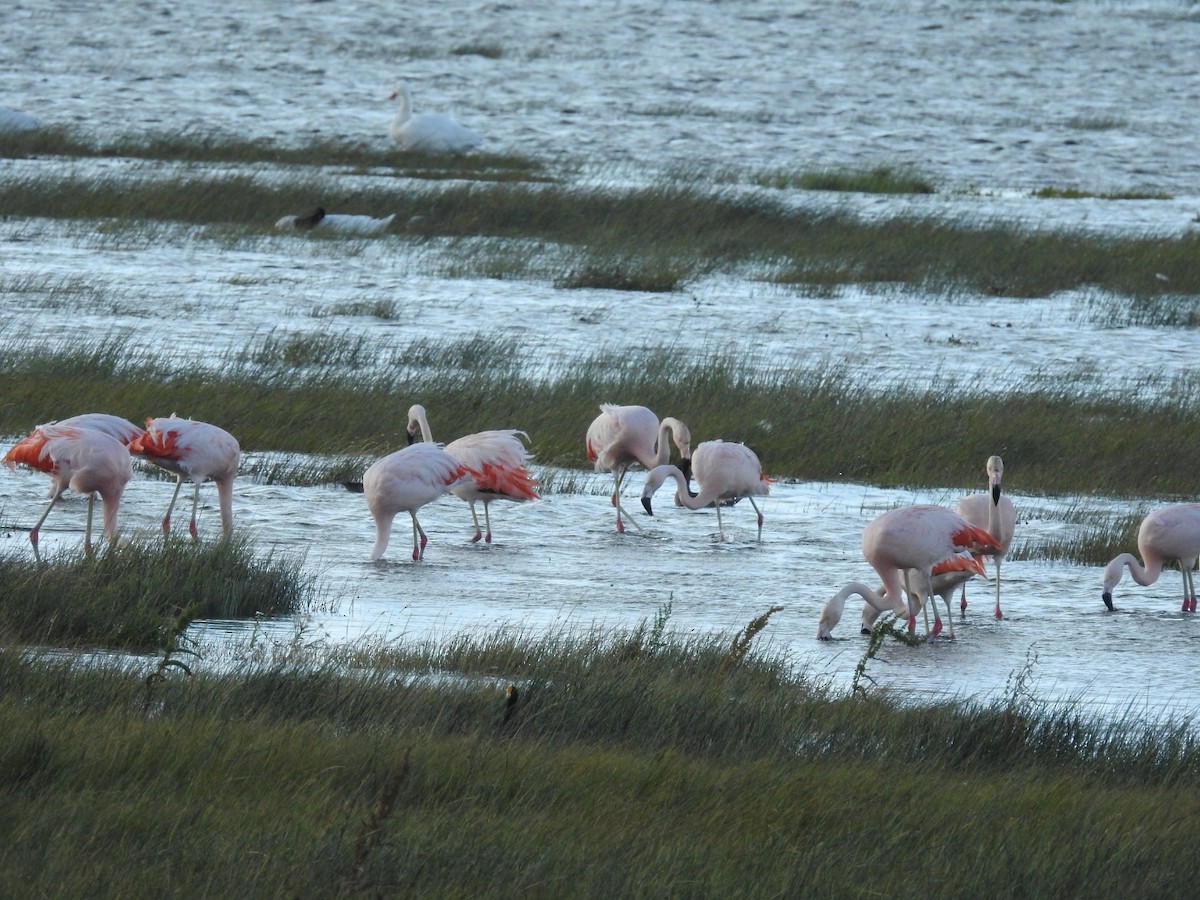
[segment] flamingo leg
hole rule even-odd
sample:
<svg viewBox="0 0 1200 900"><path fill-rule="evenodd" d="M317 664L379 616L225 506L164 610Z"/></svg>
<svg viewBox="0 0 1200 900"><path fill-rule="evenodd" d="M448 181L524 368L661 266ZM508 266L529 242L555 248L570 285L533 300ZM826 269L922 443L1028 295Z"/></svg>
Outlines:
<svg viewBox="0 0 1200 900"><path fill-rule="evenodd" d="M960 610L964 615L967 608L968 603L966 597L966 586L964 582L962 590L960 601Z"/></svg>
<svg viewBox="0 0 1200 900"><path fill-rule="evenodd" d="M192 513L189 525L189 531L194 541L198 541L198 536L196 520L197 516L198 502L200 487L200 483L198 480L195 484Z"/></svg>
<svg viewBox="0 0 1200 900"><path fill-rule="evenodd" d="M994 561L996 572L996 600L994 616L997 621L1004 619L1001 609L1000 601L1001 565L1001 556L995 556Z"/></svg>
<svg viewBox="0 0 1200 900"><path fill-rule="evenodd" d="M764 518L753 497L748 496L747 499L749 500L757 515L758 535L758 541L761 541L761 535Z"/></svg>
<svg viewBox="0 0 1200 900"><path fill-rule="evenodd" d="M1182 611L1187 612L1195 612L1197 608L1197 602L1193 578L1191 570L1195 561L1187 561L1180 559L1179 563L1183 581L1184 594L1182 607Z"/></svg>
<svg viewBox="0 0 1200 900"><path fill-rule="evenodd" d="M415 511L410 511L413 525L413 550L412 557L415 562L423 558L423 554L428 542L427 536L419 524Z"/></svg>
<svg viewBox="0 0 1200 900"><path fill-rule="evenodd" d="M164 533L169 533L170 529L171 516L183 481L183 475L177 476L177 483L167 510L162 520L162 526Z"/></svg>
<svg viewBox="0 0 1200 900"><path fill-rule="evenodd" d="M38 545L40 528L48 516L51 510L62 495L61 491L54 494L51 498L45 510L37 522L30 531L30 540L34 550L36 559L41 563L41 559Z"/></svg>
<svg viewBox="0 0 1200 900"><path fill-rule="evenodd" d="M486 531L485 538L485 542L489 544L492 542L492 535L490 525L489 501L485 500L484 499L483 504L485 520L485 527Z"/></svg>
<svg viewBox="0 0 1200 900"><path fill-rule="evenodd" d="M469 506L475 531L471 541L472 543L477 542L482 538L480 527L475 508L475 502L471 501ZM485 513L486 511L486 504L485 506Z"/></svg>
<svg viewBox="0 0 1200 900"><path fill-rule="evenodd" d="M93 550L91 538L95 497L95 492L89 493L85 530L85 536L84 545L85 553L91 554Z"/></svg>
<svg viewBox="0 0 1200 900"><path fill-rule="evenodd" d="M719 540L724 542L725 538L723 531L723 527L720 509L720 504L718 501L715 505L717 514L719 535Z"/></svg>

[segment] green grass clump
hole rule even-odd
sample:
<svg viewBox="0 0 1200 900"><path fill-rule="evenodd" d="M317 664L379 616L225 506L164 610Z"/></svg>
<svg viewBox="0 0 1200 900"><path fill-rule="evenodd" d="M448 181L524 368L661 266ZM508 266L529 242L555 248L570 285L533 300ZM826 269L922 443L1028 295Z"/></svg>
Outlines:
<svg viewBox="0 0 1200 900"><path fill-rule="evenodd" d="M858 698L829 694L773 656L715 637L681 636L665 627L668 610L636 629L543 635L505 633L433 643L263 657L255 652L223 673L147 680L144 662L99 666L10 652L0 653L0 818L8 839L0 844L0 894L65 896L552 896L556 897L693 896L1136 896L1184 894L1200 868L1181 823L1200 815L1200 746L1189 723L1104 725L1068 709L1043 709L1017 685L1003 702L908 708L881 692ZM919 848L919 875L902 863Z"/></svg>
<svg viewBox="0 0 1200 900"><path fill-rule="evenodd" d="M1168 200L1172 199L1171 195L1164 194L1133 191L1102 193L1094 193L1076 188L1060 188L1046 187L1034 191L1032 196L1039 198L1052 199L1078 199L1095 198L1109 200Z"/></svg>
<svg viewBox="0 0 1200 900"><path fill-rule="evenodd" d="M755 182L767 187L882 194L932 194L936 189L931 182L913 170L880 166L867 170L832 168L791 174L782 172L759 176Z"/></svg>
<svg viewBox="0 0 1200 900"><path fill-rule="evenodd" d="M313 597L313 577L301 572L301 559L271 554L264 559L257 558L244 538L236 537L202 545L172 540L110 545L91 556L81 552L65 553L40 565L11 550L0 554L0 635L4 640L67 647L101 647L141 651L161 646L165 626L186 611L190 618L245 618L296 613Z"/></svg>

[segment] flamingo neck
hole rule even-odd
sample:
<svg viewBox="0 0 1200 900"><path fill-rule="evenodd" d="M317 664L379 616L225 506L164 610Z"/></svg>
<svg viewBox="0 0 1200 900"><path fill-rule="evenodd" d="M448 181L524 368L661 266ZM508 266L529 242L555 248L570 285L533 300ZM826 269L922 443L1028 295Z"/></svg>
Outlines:
<svg viewBox="0 0 1200 900"><path fill-rule="evenodd" d="M1161 574L1163 566L1163 559L1147 556L1147 563L1144 567L1135 555L1128 553L1123 553L1114 559L1106 569L1106 582L1114 575L1112 586L1119 582L1125 566L1127 566L1131 576L1138 585L1148 586L1154 583Z"/></svg>
<svg viewBox="0 0 1200 900"><path fill-rule="evenodd" d="M433 443L433 438L425 410L421 405L416 405L410 411L410 419L416 419L422 435L422 440L427 443Z"/></svg>

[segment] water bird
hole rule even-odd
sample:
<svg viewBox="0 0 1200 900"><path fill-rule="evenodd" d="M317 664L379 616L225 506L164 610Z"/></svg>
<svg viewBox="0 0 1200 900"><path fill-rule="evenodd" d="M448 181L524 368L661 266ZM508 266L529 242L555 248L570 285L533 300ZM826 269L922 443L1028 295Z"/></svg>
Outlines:
<svg viewBox="0 0 1200 900"><path fill-rule="evenodd" d="M540 499L537 490L538 485L527 465L530 455L522 439L527 437L526 433L512 428L479 432L463 436L445 445L444 450L473 473L471 479L451 489L451 493L468 503L475 530L471 542L478 542L482 537L487 544L492 542L489 505L494 499L518 502ZM411 445L419 433L424 442L434 443L425 408L415 403L408 411L407 435ZM486 533L481 531L475 508L476 501L483 501Z"/></svg>
<svg viewBox="0 0 1200 900"><path fill-rule="evenodd" d="M653 515L652 496L669 476L675 478L678 488L676 498L680 505L696 511L715 502L720 539L724 540L721 509L723 503L744 498L749 500L757 515L758 538L761 542L763 516L753 497L769 495L769 481L763 473L761 463L755 452L745 445L721 440L711 440L700 443L693 452L691 469L696 481L698 490L694 497L690 492L685 474L677 466L666 464L657 466L648 473L640 501L647 513Z"/></svg>
<svg viewBox="0 0 1200 900"><path fill-rule="evenodd" d="M645 406L600 404L601 412L588 427L585 440L587 458L594 462L595 471L612 471L614 478L614 488L611 499L617 515L616 524L618 533L624 531L623 517L628 518L620 503L620 493L624 477L631 465L640 464L649 470L670 461L670 439L674 440L681 456L679 467L688 481L691 476L691 434L685 423L673 417L665 417L661 423L653 412Z"/></svg>
<svg viewBox="0 0 1200 900"><path fill-rule="evenodd" d="M218 426L195 420L178 418L174 413L171 417L147 418L145 431L130 444L130 452L177 476L177 482L162 523L163 532L169 534L172 511L184 480L189 480L195 484L189 532L194 540L198 540L196 517L201 483L211 479L216 486L223 533L230 534L233 528L232 491L240 460L240 447L233 435Z"/></svg>
<svg viewBox="0 0 1200 900"><path fill-rule="evenodd" d="M23 443L30 442L39 449L45 442L43 430L50 426L76 427L103 432L115 438L123 444L127 445L136 437L142 433L142 429L128 420L118 416L102 413L85 413L38 426L10 452L24 452L17 449ZM59 495L68 488L68 479L52 472L48 497Z"/></svg>
<svg viewBox="0 0 1200 900"><path fill-rule="evenodd" d="M1142 586L1149 586L1158 579L1167 560L1178 561L1183 581L1182 612L1197 612L1197 596L1192 573L1200 556L1200 503L1185 503L1162 507L1146 515L1140 525L1136 543L1144 564L1132 553L1122 553L1109 562L1104 571L1102 598L1109 611L1114 609L1112 591L1120 581L1127 566L1133 579Z"/></svg>
<svg viewBox="0 0 1200 900"><path fill-rule="evenodd" d="M994 455L987 460L988 492L973 494L960 498L954 510L971 524L986 529L1003 548L994 554L996 577L994 617L998 620L1003 618L1000 601L1001 562L1011 545L1015 528L1016 513L1011 499L1002 495L1001 484L1004 465L1001 457ZM965 612L967 606L966 587L964 582L959 609Z"/></svg>
<svg viewBox="0 0 1200 900"><path fill-rule="evenodd" d="M67 487L89 497L84 542L85 551L92 552L91 534L95 497L99 493L102 502L103 532L111 541L116 539L119 504L125 487L132 475L130 452L127 446L109 433L75 424L54 423L41 426L9 450L3 461L11 470L19 463L49 474L55 487L45 510L29 533L36 559L41 560L38 545L40 528Z"/></svg>
<svg viewBox="0 0 1200 900"><path fill-rule="evenodd" d="M406 510L411 516L413 529L413 557L414 562L422 558L428 539L417 518L417 510L440 497L458 485L468 482L475 474L435 443L420 442L413 444L382 458L371 465L364 474L362 484L367 506L376 524L376 540L371 552L373 561L382 558L388 545L395 515Z"/></svg>
<svg viewBox="0 0 1200 900"><path fill-rule="evenodd" d="M459 123L448 115L430 112L414 114L410 91L406 84L402 82L396 85L390 96L390 100L399 100L396 112L389 126L389 135L403 151L431 154L457 154L469 151L479 146L482 142L481 136L473 130Z"/></svg>
<svg viewBox="0 0 1200 900"><path fill-rule="evenodd" d="M278 230L310 230L333 231L348 234L371 235L385 232L395 220L396 213L381 217L359 214L329 213L322 207L317 207L314 211L304 216L288 215L281 218L275 223Z"/></svg>
<svg viewBox="0 0 1200 900"><path fill-rule="evenodd" d="M942 563L933 567L929 594L941 597L949 615L951 597L958 588L977 575L976 571L969 569L943 568ZM860 633L869 635L876 620L883 611L869 602L864 604L860 629ZM914 603L919 611L924 602L920 592L908 595L910 603ZM935 617L934 633L940 633L940 616L936 602L932 606ZM921 577L914 571L907 573L907 584L911 586L914 578ZM881 586L877 590L877 594L881 599L885 589ZM902 610L892 610L899 615L904 614ZM951 560L950 565L957 564Z"/></svg>
<svg viewBox="0 0 1200 900"><path fill-rule="evenodd" d="M976 556L993 553L1000 549L998 542L985 530L970 524L952 510L934 505L912 505L889 510L868 524L862 533L862 554L880 577L884 587L879 609L896 611L907 602L909 631L915 631L915 617L919 607L910 597L919 592L923 606L932 599L933 570L936 565L943 571L964 570L987 576L983 566ZM828 614L825 624L829 631L840 619L841 609L827 602L825 609Z"/></svg>

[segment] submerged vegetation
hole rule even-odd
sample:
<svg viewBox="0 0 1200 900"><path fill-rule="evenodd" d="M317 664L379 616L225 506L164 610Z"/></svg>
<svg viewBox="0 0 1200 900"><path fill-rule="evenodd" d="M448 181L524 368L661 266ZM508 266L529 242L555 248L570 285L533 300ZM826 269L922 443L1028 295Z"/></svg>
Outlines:
<svg viewBox="0 0 1200 900"><path fill-rule="evenodd" d="M464 636L430 644L314 654L293 648L265 656L254 646L226 675L169 673L150 682L142 665L97 666L12 653L0 655L0 780L7 839L0 848L0 893L46 895L347 896L670 896L684 889L695 896L1057 896L1115 892L1123 896L1172 895L1197 869L1183 822L1196 816L1200 745L1186 723L1104 725L1070 708L1046 709L1028 700L1016 675L1003 702L910 708L881 692L834 697L768 652L745 648L755 622L736 638L682 636L665 627L666 614L636 629L578 634Z"/></svg>

